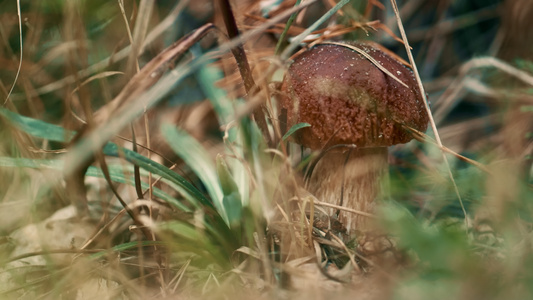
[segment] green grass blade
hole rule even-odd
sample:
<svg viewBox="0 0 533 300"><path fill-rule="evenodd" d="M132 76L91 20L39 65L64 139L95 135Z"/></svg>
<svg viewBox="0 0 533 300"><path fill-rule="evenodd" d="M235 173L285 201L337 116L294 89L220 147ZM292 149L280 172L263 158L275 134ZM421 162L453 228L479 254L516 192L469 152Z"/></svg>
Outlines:
<svg viewBox="0 0 533 300"><path fill-rule="evenodd" d="M75 132L66 130L60 126L48 123L35 119L23 116L8 110L4 108L0 108L0 114L8 120L9 120L12 125L21 130L33 136L41 138L52 141L61 142L67 142L74 136Z"/></svg>
<svg viewBox="0 0 533 300"><path fill-rule="evenodd" d="M38 169L51 169L60 171L63 167L63 160L37 159L20 158L4 157L0 157L0 167L14 167Z"/></svg>
<svg viewBox="0 0 533 300"><path fill-rule="evenodd" d="M135 184L133 176L127 176L124 173L124 166L118 165L110 165L109 168L110 175L113 182L127 184L131 186L135 186ZM178 200L159 189L153 186L152 192L154 196L181 210L185 212L191 212L191 209ZM91 166L87 171L86 176L96 177L100 178L104 178L104 175L101 169ZM142 181L140 186L144 189L148 189L149 186L147 182ZM133 168L129 168L128 172L133 175Z"/></svg>
<svg viewBox="0 0 533 300"><path fill-rule="evenodd" d="M240 101L231 101L227 96L226 91L212 84L223 78L223 73L217 68L210 65L206 64L199 71L195 73L198 79L199 84L212 105L215 111L221 126L226 125L235 118L235 107ZM233 160L228 162L228 166L231 171L238 186L242 203L248 203L249 187L249 176L246 169L240 160ZM237 127L231 127L228 131L227 143L234 143L239 145L243 145L242 136L242 129ZM234 152L226 151L227 153L241 157L245 156L244 155L241 147L233 147Z"/></svg>
<svg viewBox="0 0 533 300"><path fill-rule="evenodd" d="M319 26L325 22L339 10L345 5L351 1L349 0L340 0L336 5L320 18L309 27L300 34L294 38L294 39L284 51L281 55L282 59L284 60L290 56L293 51L312 31L316 30Z"/></svg>
<svg viewBox="0 0 533 300"><path fill-rule="evenodd" d="M164 166L133 151L119 147L113 143L107 143L103 150L104 154L110 156L121 157L120 153L129 162L137 165L145 170L160 176L174 184L178 191L193 205L198 208L203 205L212 206L211 202L199 191L190 183L178 174ZM59 126L35 119L23 116L2 108L0 108L0 115L4 116L15 127L35 137L46 139L52 141L63 142L67 142L74 136L75 132L66 130ZM2 162L8 166L16 167L12 164L18 163L22 167L38 168L39 166L34 164L45 164L40 167L49 167L47 160L30 161L32 160L19 159L11 161L5 160Z"/></svg>
<svg viewBox="0 0 533 300"><path fill-rule="evenodd" d="M103 151L105 155L119 157L123 157L129 162L137 165L143 169L154 174L161 176L166 179L175 184L179 187L178 193L179 191L187 201L199 209L202 206L212 206L211 202L195 187L181 176L168 168L133 151L123 148L118 147L117 144L109 143L104 147Z"/></svg>
<svg viewBox="0 0 533 300"><path fill-rule="evenodd" d="M173 150L191 169L203 183L211 198L216 209L225 222L228 223L228 219L222 202L223 194L218 177L217 176L215 166L210 156L204 148L197 141L184 131L178 131L172 124L164 124L162 127L162 133L166 140Z"/></svg>
<svg viewBox="0 0 533 300"><path fill-rule="evenodd" d="M279 55L282 49L282 47L284 47L286 43L286 36L289 30L297 15L297 13L293 13L289 18L283 31L279 38L275 48L275 55ZM294 6L296 7L300 5L301 0L297 0Z"/></svg>
<svg viewBox="0 0 533 300"><path fill-rule="evenodd" d="M230 172L226 163L220 154L216 159L216 168L218 176L219 177L224 196L223 197L223 204L228 217L229 223L232 228L237 228L241 222L242 212L242 201L240 195L239 190Z"/></svg>
<svg viewBox="0 0 533 300"><path fill-rule="evenodd" d="M0 167L30 168L35 169L43 169L56 170L59 172L63 170L63 160L45 159L14 158L9 157L0 157ZM133 186L134 186L134 181L132 176L126 176L124 173L124 166L120 165L110 165L109 168L111 178L114 182L127 184ZM176 199L172 197L158 188L153 188L153 194L160 199L174 206L183 211L188 212L192 210ZM85 176L104 178L103 172L98 167L90 166ZM148 187L148 183L142 181L142 187L147 190ZM133 174L133 170L131 167L129 172Z"/></svg>
<svg viewBox="0 0 533 300"><path fill-rule="evenodd" d="M282 138L282 141L284 141L287 139L298 130L302 128L308 127L312 126L310 124L306 123L300 123L293 125Z"/></svg>
<svg viewBox="0 0 533 300"><path fill-rule="evenodd" d="M203 67L195 73L202 91L203 91L213 106L220 125L227 125L234 117L234 110L232 102L227 97L226 92L212 83L223 79L223 74L221 70L206 63L205 63ZM234 130L230 130L233 132L231 138L235 135Z"/></svg>
<svg viewBox="0 0 533 300"><path fill-rule="evenodd" d="M121 252L132 249L137 249L140 245L141 247L154 246L163 245L167 244L165 242L157 241L132 241L134 242L130 242L117 245L108 250L103 251L92 254L89 257L92 259L98 259L103 257L109 255L110 252Z"/></svg>

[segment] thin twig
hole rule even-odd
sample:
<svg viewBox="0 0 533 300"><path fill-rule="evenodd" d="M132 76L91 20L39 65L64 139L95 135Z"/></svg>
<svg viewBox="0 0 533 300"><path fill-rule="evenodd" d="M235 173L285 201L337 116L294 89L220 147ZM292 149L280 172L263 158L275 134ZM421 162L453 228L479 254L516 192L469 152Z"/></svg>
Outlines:
<svg viewBox="0 0 533 300"><path fill-rule="evenodd" d="M239 44L232 48L231 51L236 60L239 71L244 82L244 86L248 96L252 96L252 92L256 87L245 51L243 44ZM232 39L238 38L240 35L229 0L219 0L223 18L225 23L229 38ZM254 119L270 146L272 146L272 138L269 132L264 113L262 104L253 110Z"/></svg>

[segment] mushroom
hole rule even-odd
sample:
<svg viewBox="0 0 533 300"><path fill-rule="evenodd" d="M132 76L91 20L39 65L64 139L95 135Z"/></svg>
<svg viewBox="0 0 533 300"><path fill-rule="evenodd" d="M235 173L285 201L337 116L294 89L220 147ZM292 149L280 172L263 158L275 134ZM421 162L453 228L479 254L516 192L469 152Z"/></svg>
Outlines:
<svg viewBox="0 0 533 300"><path fill-rule="evenodd" d="M413 138L405 126L421 131L425 131L428 123L428 116L425 109L422 95L417 87L416 80L411 70L383 51L366 42L349 42L337 43L332 42L319 44L297 56L285 76L282 84L280 102L280 120L287 120L282 126L288 128L298 123L310 123L310 127L302 128L294 134L293 141L312 150L321 150L322 154L308 182L308 190L321 201L366 213L373 213L380 186L380 178L385 175L388 168L388 146L409 142ZM328 214L337 216L346 229L348 234L357 230L366 231L371 229L372 223L365 215L328 207Z"/></svg>

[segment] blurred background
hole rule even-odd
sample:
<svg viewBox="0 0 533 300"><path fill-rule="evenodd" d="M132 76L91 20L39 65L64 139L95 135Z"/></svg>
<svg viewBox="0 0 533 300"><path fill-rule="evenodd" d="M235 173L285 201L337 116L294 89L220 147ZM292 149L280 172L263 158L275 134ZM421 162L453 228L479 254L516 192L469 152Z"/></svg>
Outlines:
<svg viewBox="0 0 533 300"><path fill-rule="evenodd" d="M281 58L275 47L287 45L336 5L335 0L319 0L297 13L284 41L280 41L288 17L264 30L260 26L292 8L296 0L230 1L241 35L260 31L242 42L262 98L246 107L246 89L231 52L221 50L228 40L220 1L46 0L0 0L0 98L3 104L0 120L0 243L3 263L25 253L13 253L21 228L44 220L71 203L72 193L66 192L59 163L71 145L64 140L50 138L55 131L82 130L84 123L121 93L139 70L169 46L205 24L212 23L217 27L196 42L177 60L164 65L162 73L180 72L211 55L184 77L163 86L156 102L143 116L129 119L136 132L140 155L153 160L184 178L202 194L209 195L211 186L202 174L202 165L178 151L160 125L170 123L197 142L217 168L215 181L224 188L225 168L217 157L220 152L245 163L239 168L230 163L229 169L238 184L227 184L242 197L242 226L251 228L248 233L234 226L203 235L212 215L230 218L214 208L201 216L175 209L166 219L183 219L195 240L206 241L168 255L168 273L152 280L135 268L143 264L143 256L132 250L135 263L112 274L120 292L105 297L132 297L138 285L148 287L139 291L153 297L202 296L221 298L227 292L246 299L245 290L264 298L302 297L329 298L334 291L341 291L338 298L358 296L368 299L525 299L533 297L533 255L532 251L533 191L533 0L397 0L399 11L444 149L439 149L431 127L421 143L416 141L390 149L390 199L378 213L384 226L408 259L391 270L369 264L371 279L352 279L352 284L324 288L315 281L330 283L332 279L315 272L287 289L282 279L284 273L301 272L268 261L265 257L279 255L250 236L252 231L267 232L269 204L279 195L282 164L264 154L268 146L255 140L261 131L247 123L249 112L263 103L268 121L276 118L275 105L279 86L290 59ZM306 44L322 40L371 40L409 61L390 0L352 0L313 31L295 51L304 49ZM48 259L32 274L43 281L16 280L0 291L0 298L40 295L42 300L69 293L71 298L86 287L66 281L62 275L89 272ZM92 232L105 227L111 237L93 249L116 249L133 240L127 225L110 229L100 224L85 231ZM88 198L106 201L115 197L101 177L97 180L86 182ZM108 128L117 144L131 148L131 129ZM238 252L264 263L244 271L237 268L233 255ZM161 187L161 198L183 203L182 189ZM228 139L230 115L243 130L244 141ZM191 284L173 290L161 282L171 277L176 288L182 275ZM208 262L200 249L207 244L216 250ZM50 247L79 249L80 245L59 241ZM114 266L102 258L102 273L111 272ZM83 237L85 225L68 223L61 228L78 228ZM166 241L183 237L176 228ZM48 275L66 282L55 287ZM225 244L214 237L217 233L231 241ZM0 272L5 275L13 270L5 264ZM294 177L300 178L301 165L297 165ZM134 194L132 185L122 193ZM143 174L143 182L147 183L151 175ZM189 263L196 269L187 274ZM332 260L324 259L323 264L332 265Z"/></svg>

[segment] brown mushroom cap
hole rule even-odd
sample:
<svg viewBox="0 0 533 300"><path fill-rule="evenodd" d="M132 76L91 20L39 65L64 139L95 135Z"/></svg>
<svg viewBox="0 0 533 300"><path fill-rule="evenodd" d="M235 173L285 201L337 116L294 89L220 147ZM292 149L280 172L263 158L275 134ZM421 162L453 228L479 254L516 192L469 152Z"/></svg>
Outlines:
<svg viewBox="0 0 533 300"><path fill-rule="evenodd" d="M295 136L296 141L302 145L314 149L341 144L354 144L360 147L384 147L410 141L413 137L400 125L403 124L421 131L425 131L428 123L428 116L413 73L399 62L375 47L361 42L344 42L347 44L359 48L368 54L408 87L405 86L381 70L361 54L347 47L335 44L319 44L298 56L289 68L282 85L281 108L286 110L288 127L301 122L309 123L311 127L300 129Z"/></svg>

